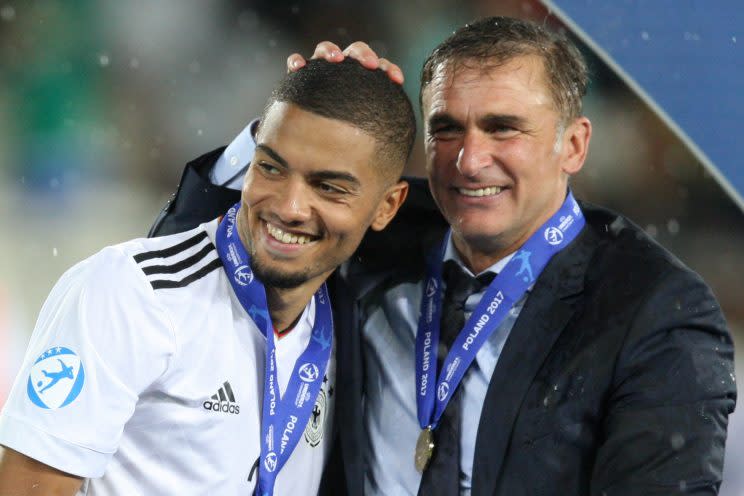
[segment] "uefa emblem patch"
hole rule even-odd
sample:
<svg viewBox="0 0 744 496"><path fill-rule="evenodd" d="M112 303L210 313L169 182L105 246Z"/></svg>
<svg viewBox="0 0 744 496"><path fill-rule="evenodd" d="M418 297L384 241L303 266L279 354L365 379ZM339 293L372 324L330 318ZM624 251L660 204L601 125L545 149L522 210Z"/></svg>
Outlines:
<svg viewBox="0 0 744 496"><path fill-rule="evenodd" d="M37 406L41 408L53 410L66 406L74 401L78 396L83 388L85 376L83 364L78 356L70 349L63 347L55 347L47 350L38 357L31 369L27 385L27 393L30 400Z"/></svg>

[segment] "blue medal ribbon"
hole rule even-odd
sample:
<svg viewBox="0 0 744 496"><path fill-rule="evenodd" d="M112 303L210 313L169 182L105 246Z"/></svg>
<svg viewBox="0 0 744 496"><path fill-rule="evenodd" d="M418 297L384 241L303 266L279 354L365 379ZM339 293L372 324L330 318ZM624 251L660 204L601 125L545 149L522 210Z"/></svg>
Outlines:
<svg viewBox="0 0 744 496"><path fill-rule="evenodd" d="M438 375L436 350L439 342L442 292L442 270L444 254L452 231L447 233L441 247L431 254L427 262L427 273L416 339L417 414L421 428L435 429L449 401L481 347L499 326L513 306L536 280L551 258L570 243L579 233L585 224L583 213L570 190L560 209L528 239L491 283L463 328L455 339L449 352L442 364L442 371Z"/></svg>
<svg viewBox="0 0 744 496"><path fill-rule="evenodd" d="M254 275L250 267L250 257L237 234L236 219L240 203L229 210L218 226L216 240L217 250L231 285L240 303L266 338L266 358L261 430L261 453L259 461L259 474L255 494L262 496L272 496L277 475L287 461L301 438L322 385L323 379L332 349L333 325L330 301L326 285L322 285L314 295L316 307L315 318L310 340L305 350L296 361L284 395L279 394L275 345L273 326L268 308L264 286Z"/></svg>

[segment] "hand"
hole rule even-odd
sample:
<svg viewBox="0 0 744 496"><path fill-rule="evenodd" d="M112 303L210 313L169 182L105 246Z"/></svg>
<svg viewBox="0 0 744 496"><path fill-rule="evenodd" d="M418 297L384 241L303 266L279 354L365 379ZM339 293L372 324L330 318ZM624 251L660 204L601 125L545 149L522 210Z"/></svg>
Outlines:
<svg viewBox="0 0 744 496"><path fill-rule="evenodd" d="M395 83L402 84L404 80L402 70L395 64L384 58L380 58L366 43L359 41L355 42L348 46L345 50L341 51L337 45L329 41L324 41L317 44L314 52L311 58L316 59L322 58L330 62L341 62L348 56L358 61L363 67L373 70L378 68L386 72L389 78ZM306 64L305 58L297 52L288 57L287 62L287 68L290 73L298 70Z"/></svg>

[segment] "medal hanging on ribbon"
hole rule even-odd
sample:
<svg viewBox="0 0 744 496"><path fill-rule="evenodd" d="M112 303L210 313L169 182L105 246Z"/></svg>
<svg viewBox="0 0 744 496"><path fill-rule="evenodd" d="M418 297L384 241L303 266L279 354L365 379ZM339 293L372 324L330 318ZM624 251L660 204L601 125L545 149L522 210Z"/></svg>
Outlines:
<svg viewBox="0 0 744 496"><path fill-rule="evenodd" d="M326 285L322 285L314 295L316 308L315 319L310 340L305 350L296 361L284 394L279 394L275 345L273 327L268 309L264 285L254 275L250 267L250 258L237 233L236 217L239 209L239 203L230 209L220 223L217 230L217 250L231 285L240 303L266 338L266 356L261 431L261 452L259 460L259 475L255 493L260 496L272 496L277 475L288 459L301 438L322 385L323 379L332 349L333 325L330 301Z"/></svg>
<svg viewBox="0 0 744 496"><path fill-rule="evenodd" d="M427 271L416 338L416 355L417 415L422 430L417 442L414 460L417 470L423 474L435 450L433 434L449 401L481 347L499 326L513 306L536 280L551 258L570 243L579 233L585 224L583 213L570 190L560 209L528 239L491 283L457 337L442 364L442 370L438 374L436 352L439 342L442 290L442 268L444 255L452 231L447 233L440 249L432 253L427 262Z"/></svg>

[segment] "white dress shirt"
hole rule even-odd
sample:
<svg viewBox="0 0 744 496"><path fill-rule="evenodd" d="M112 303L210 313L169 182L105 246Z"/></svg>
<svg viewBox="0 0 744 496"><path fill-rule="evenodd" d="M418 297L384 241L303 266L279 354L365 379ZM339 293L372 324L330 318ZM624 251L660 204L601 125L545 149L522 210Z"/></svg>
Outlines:
<svg viewBox="0 0 744 496"><path fill-rule="evenodd" d="M367 442L365 457L367 468L365 479L365 493L372 495L416 495L422 478L413 465L416 441L421 430L417 416L415 372L415 343L423 286L423 280L416 283L405 282L370 293L364 302L362 310L366 319L363 325L363 354L365 362L365 431ZM460 384L463 389L461 404L460 477L461 495L470 495L475 444L480 415L490 380L508 336L526 300L526 294L513 308L480 349ZM473 275L464 265L450 239L443 261L454 260L469 274ZM485 290L471 295L465 302L465 319L469 317L484 294ZM501 271L511 258L510 254L481 273Z"/></svg>

